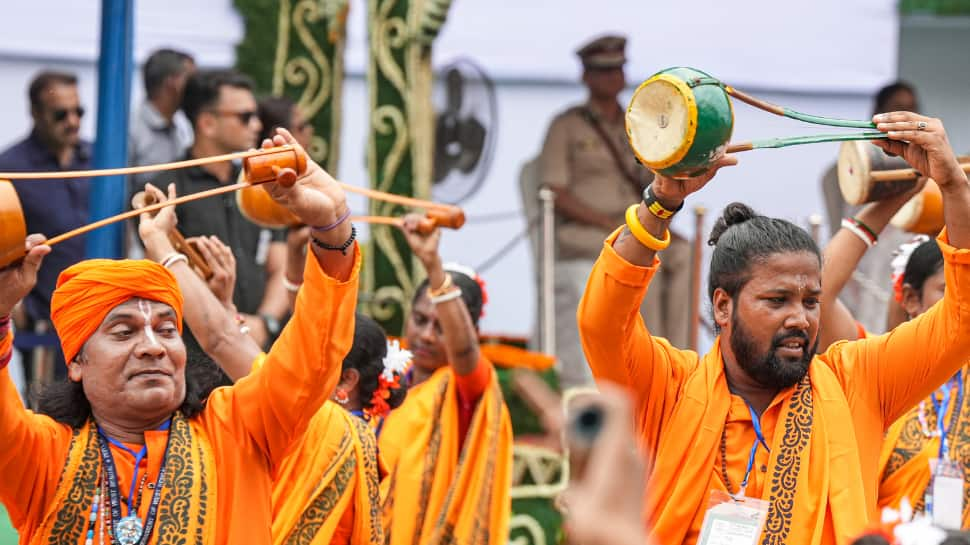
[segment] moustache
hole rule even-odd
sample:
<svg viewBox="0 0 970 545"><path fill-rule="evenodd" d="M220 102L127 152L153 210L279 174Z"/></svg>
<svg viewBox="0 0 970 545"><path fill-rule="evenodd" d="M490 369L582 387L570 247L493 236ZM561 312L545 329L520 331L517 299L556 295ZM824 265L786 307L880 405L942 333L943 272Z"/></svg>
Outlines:
<svg viewBox="0 0 970 545"><path fill-rule="evenodd" d="M782 346L786 342L796 339L803 340L806 349L808 349L809 339L806 333L800 330L792 330L780 333L775 336L772 341L772 349Z"/></svg>

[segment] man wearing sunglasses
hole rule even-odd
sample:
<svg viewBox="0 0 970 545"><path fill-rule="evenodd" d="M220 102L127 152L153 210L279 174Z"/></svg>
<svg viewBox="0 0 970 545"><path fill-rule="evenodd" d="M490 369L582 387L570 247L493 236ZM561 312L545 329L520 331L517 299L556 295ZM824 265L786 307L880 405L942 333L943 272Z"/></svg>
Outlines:
<svg viewBox="0 0 970 545"><path fill-rule="evenodd" d="M91 144L80 137L80 126L85 110L79 98L77 77L69 72L43 71L35 76L30 85L28 93L33 126L29 135L0 154L0 171L50 171L91 169ZM13 182L23 208L27 232L53 236L85 224L88 220L89 179L52 179L48 180L26 180ZM23 313L16 319L18 328L29 330L43 328L49 320L50 298L58 276L62 270L82 260L85 252L85 236L78 236L55 246L40 268L36 286L24 300ZM65 365L54 363L53 368L57 378L64 374ZM62 360L58 347L55 360Z"/></svg>
<svg viewBox="0 0 970 545"><path fill-rule="evenodd" d="M280 333L289 302L283 280L286 257L286 247L282 231L264 229L249 221L240 213L234 193L197 201L177 207L178 228L186 237L215 236L231 248L236 260L236 279L233 301L256 342L265 347ZM181 107L194 129L194 142L183 158L190 159L243 151L258 146L257 140L261 127L251 80L246 76L233 70L201 70L191 75L185 87ZM186 195L237 182L241 167L239 163L224 162L166 173L154 179L154 186L165 188L174 181L178 195ZM196 339L186 336L186 345L193 350L199 349Z"/></svg>

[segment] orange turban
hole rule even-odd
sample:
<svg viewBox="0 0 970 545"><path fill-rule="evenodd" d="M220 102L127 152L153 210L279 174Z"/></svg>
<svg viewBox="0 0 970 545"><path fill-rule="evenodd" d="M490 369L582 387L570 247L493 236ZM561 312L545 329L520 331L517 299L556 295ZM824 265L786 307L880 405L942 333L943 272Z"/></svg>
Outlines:
<svg viewBox="0 0 970 545"><path fill-rule="evenodd" d="M66 363L70 362L77 354L86 341L100 326L107 314L117 306L132 298L140 298L166 303L176 311L178 330L182 332L182 311L183 299L176 280L170 271L163 266L147 260L126 260L92 259L83 261L64 270L59 276L51 301L51 320L60 340Z"/></svg>

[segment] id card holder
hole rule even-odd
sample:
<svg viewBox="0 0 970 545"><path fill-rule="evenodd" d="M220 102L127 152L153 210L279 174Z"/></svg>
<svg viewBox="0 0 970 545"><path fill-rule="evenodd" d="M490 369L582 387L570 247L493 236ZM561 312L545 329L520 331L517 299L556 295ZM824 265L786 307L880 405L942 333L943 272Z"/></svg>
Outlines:
<svg viewBox="0 0 970 545"><path fill-rule="evenodd" d="M721 490L711 490L709 504L701 528L698 545L755 545L759 542L765 523L769 505L767 501L759 499L740 496L736 498Z"/></svg>
<svg viewBox="0 0 970 545"><path fill-rule="evenodd" d="M963 512L964 474L961 466L957 461L942 459L933 459L931 463L932 477L927 505L931 507L931 513L934 524L948 530L959 530L962 524Z"/></svg>

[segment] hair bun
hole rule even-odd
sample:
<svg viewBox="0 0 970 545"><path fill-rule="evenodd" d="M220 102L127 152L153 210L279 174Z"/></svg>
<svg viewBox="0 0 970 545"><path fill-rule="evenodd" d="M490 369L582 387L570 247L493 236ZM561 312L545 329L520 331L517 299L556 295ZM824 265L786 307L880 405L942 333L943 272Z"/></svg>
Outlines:
<svg viewBox="0 0 970 545"><path fill-rule="evenodd" d="M739 202L735 202L726 206L721 215L716 221L713 227L708 241L708 245L715 246L722 235L732 226L740 224L759 216L751 207Z"/></svg>

